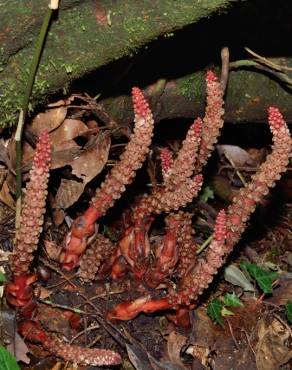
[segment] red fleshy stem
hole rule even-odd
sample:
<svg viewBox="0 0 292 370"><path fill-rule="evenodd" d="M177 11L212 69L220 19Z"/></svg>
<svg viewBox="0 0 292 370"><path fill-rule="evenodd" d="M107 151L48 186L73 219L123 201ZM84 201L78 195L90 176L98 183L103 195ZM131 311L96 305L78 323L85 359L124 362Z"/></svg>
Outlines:
<svg viewBox="0 0 292 370"><path fill-rule="evenodd" d="M11 306L18 307L23 307L29 304L32 300L33 296L33 292L32 285L36 280L36 276L33 274L26 274L18 276L14 276L13 282L7 284L5 288L5 294L7 301Z"/></svg>
<svg viewBox="0 0 292 370"><path fill-rule="evenodd" d="M129 320L135 318L138 314L143 312L146 313L152 313L161 310L165 310L171 308L171 307L167 299L153 300L148 296L144 297L141 297L133 301L129 302L124 302L116 306L108 313L107 318L110 320L120 320L124 321Z"/></svg>
<svg viewBox="0 0 292 370"><path fill-rule="evenodd" d="M112 207L116 199L120 198L122 193L125 191L125 186L131 183L137 170L142 166L148 152L153 132L154 123L151 111L147 102L141 90L136 87L132 91L132 98L135 116L134 120L135 122L134 131L126 147L119 160L109 173L92 199L91 204L84 214L75 220L65 239L62 251L60 255L60 261L63 268L70 271L79 264L79 259L87 247L88 239L93 235L95 228L95 222Z"/></svg>

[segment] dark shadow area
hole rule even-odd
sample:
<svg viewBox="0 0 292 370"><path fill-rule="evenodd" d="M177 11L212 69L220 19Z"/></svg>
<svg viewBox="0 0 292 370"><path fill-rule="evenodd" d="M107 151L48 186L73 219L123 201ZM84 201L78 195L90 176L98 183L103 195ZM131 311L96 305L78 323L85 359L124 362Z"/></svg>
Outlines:
<svg viewBox="0 0 292 370"><path fill-rule="evenodd" d="M221 47L229 46L231 61L250 58L244 47L247 46L259 54L268 57L292 56L291 44L279 40L284 40L287 35L291 34L292 28L291 20L292 14L292 8L290 3L284 0L275 3L262 0L256 1L235 1L233 8L228 10L228 14L219 14L208 19L203 20L196 24L186 27L182 30L161 37L143 48L132 58L125 58L98 70L73 83L71 88L71 92L82 91L87 91L91 96L95 96L98 92L102 92L103 97L128 93L132 86L137 85L143 87L161 78L172 79L189 74L213 65L221 65L220 55Z"/></svg>

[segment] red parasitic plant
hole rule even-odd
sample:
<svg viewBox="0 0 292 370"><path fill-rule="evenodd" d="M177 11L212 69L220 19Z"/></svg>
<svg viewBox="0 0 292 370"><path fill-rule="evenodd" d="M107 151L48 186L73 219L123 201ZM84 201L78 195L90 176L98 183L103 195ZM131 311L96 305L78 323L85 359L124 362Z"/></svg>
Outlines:
<svg viewBox="0 0 292 370"><path fill-rule="evenodd" d="M125 190L125 186L131 183L137 170L141 167L149 150L153 133L154 121L149 107L142 93L137 87L132 88L132 97L134 110L135 122L134 132L131 137L129 142L119 161L108 175L92 199L89 207L84 214L75 220L64 242L63 249L60 256L60 261L63 268L71 271L79 262L79 258L84 252L87 246L89 237L93 235L95 230L95 222L109 209Z"/></svg>
<svg viewBox="0 0 292 370"><path fill-rule="evenodd" d="M121 195L127 185L131 183L137 170L142 166L150 147L154 122L149 106L139 89L135 87L132 92L135 120L134 132L119 161L108 174L93 198L87 210L74 221L64 241L60 255L60 265L67 271L79 266L78 275L83 282L90 282L98 275L101 280L109 274L114 281L130 275L134 285L143 286L145 294L135 300L120 303L108 312L107 318L111 320L131 320L141 312L150 313L161 310L169 310L168 318L178 325L189 326L189 311L196 306L198 300L239 240L256 205L260 202L286 169L291 151L292 141L286 124L279 110L273 106L268 109L268 120L273 136L273 144L271 153L248 184L241 189L228 208L219 212L216 219L211 243L201 258L197 256L197 246L193 236L191 214L182 209L196 197L203 183L202 169L212 152L223 124L223 91L216 75L209 70L206 75L206 109L204 119L197 118L190 127L180 149L175 157L167 147L161 150L162 183L152 188L150 192L139 197L131 208L131 214L121 238L116 244L102 235L95 233L96 223L107 211ZM35 281L35 275L30 272L30 266L41 230L46 194L46 183L48 176L50 155L47 132L40 139L31 176L31 182L37 178L40 188L35 184L31 186L33 196L29 197L29 190L26 197L39 210L30 217L24 205L22 222L25 232L19 232L11 264L13 280L6 288L7 299L13 306L23 306L31 304L33 295L32 285ZM39 342L47 349L66 359L92 365L116 364L120 362L120 356L114 352L100 349L87 350L61 343L58 338L45 332L39 323L31 320L25 320L20 327L20 331L30 340ZM165 214L165 234L153 242L151 227L156 215Z"/></svg>
<svg viewBox="0 0 292 370"><path fill-rule="evenodd" d="M165 286L164 297L157 299L152 298L150 289L148 294L133 301L120 303L108 313L108 319L128 320L133 318L141 312L149 313L159 310L172 309L176 312L168 317L177 324L185 326L189 324L188 315L189 309L194 307L199 297L208 286L216 273L239 240L251 214L268 190L285 170L291 150L291 140L287 126L277 108L269 108L269 120L274 142L271 153L247 186L242 189L226 211L221 210L217 217L211 243L204 257L198 259L196 255L196 244L192 235L191 219L187 213L177 210L193 200L202 186L202 177L200 173L215 145L220 129L223 125L223 93L218 79L213 72L209 71L206 76L207 92L207 103L205 116L202 121L199 117L190 128L180 150L175 160L168 149L162 149L161 156L163 183L152 190L150 194L141 197L133 211L132 219L133 225L127 229L108 262L106 270L112 269L112 278L117 279L130 272L138 281L142 281L151 289ZM150 245L149 232L154 216L163 212L170 214L165 218L166 232L160 245ZM78 273L86 277L86 264L84 260ZM175 289L167 283L173 276L178 281Z"/></svg>
<svg viewBox="0 0 292 370"><path fill-rule="evenodd" d="M36 310L36 305L33 300L33 290L32 285L36 280L36 275L30 271L31 264L37 247L42 228L45 210L51 155L48 132L46 131L40 135L33 161L32 168L30 172L30 180L26 188L26 193L22 209L20 229L17 232L12 256L10 266L12 273L12 282L7 284L5 290L6 299L11 306L21 307L20 323L18 329L21 334L29 340L41 343L45 349L67 361L71 361L85 365L115 365L121 363L121 358L119 354L113 351L102 349L86 349L79 346L64 343L56 337L47 333L37 321L30 320L33 314L37 319Z"/></svg>
<svg viewBox="0 0 292 370"><path fill-rule="evenodd" d="M30 272L30 266L34 257L34 253L37 249L40 233L41 235L44 216L50 165L51 159L51 152L48 132L45 131L40 135L33 161L32 168L30 172L30 180L26 188L26 194L23 202L20 227L16 234L13 252L10 265L13 276L13 281L6 286L6 296L9 303L14 306L25 306L31 303L33 294L32 285L36 280L36 276Z"/></svg>

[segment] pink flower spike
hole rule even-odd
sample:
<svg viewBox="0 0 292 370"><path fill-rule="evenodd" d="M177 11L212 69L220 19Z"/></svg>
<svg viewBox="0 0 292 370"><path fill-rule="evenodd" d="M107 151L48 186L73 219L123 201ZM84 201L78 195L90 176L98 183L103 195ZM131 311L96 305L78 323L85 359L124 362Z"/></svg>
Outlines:
<svg viewBox="0 0 292 370"><path fill-rule="evenodd" d="M206 74L206 77L205 78L207 83L214 82L218 82L218 78L214 72L210 70L208 70Z"/></svg>
<svg viewBox="0 0 292 370"><path fill-rule="evenodd" d="M149 115L152 115L149 105L144 96L141 90L137 87L133 87L132 90L132 97L133 105L135 116L147 118Z"/></svg>
<svg viewBox="0 0 292 370"><path fill-rule="evenodd" d="M160 152L160 156L162 171L164 174L167 173L172 166L173 164L173 159L171 151L167 148L162 148Z"/></svg>
<svg viewBox="0 0 292 370"><path fill-rule="evenodd" d="M216 219L214 229L214 239L221 242L225 240L227 235L227 231L226 224L227 219L226 214L224 209L223 209L219 211L219 212Z"/></svg>
<svg viewBox="0 0 292 370"><path fill-rule="evenodd" d="M192 128L197 138L200 139L202 134L202 132L203 120L199 117L196 119L195 120L193 124L192 123L191 130Z"/></svg>
<svg viewBox="0 0 292 370"><path fill-rule="evenodd" d="M281 127L285 126L285 121L281 113L277 107L270 106L268 109L268 118L271 129L276 131L280 129Z"/></svg>

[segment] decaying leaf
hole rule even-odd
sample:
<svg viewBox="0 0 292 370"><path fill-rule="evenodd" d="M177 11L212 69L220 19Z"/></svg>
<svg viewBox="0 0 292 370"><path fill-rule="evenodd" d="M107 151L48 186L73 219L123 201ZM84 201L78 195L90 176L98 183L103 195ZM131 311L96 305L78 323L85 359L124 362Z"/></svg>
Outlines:
<svg viewBox="0 0 292 370"><path fill-rule="evenodd" d="M14 355L17 361L20 361L26 364L28 364L30 363L30 359L27 355L27 354L29 351L29 350L24 341L22 337L16 332L15 331L15 335L13 343L11 342L6 348L10 353Z"/></svg>
<svg viewBox="0 0 292 370"><path fill-rule="evenodd" d="M253 286L244 274L236 265L232 264L231 264L224 269L224 279L230 283L234 285L236 285L242 287L244 291L249 291L253 292L255 290Z"/></svg>
<svg viewBox="0 0 292 370"><path fill-rule="evenodd" d="M187 338L184 336L178 333L178 332L173 331L169 334L167 344L167 354L170 361L173 364L178 368L176 369L186 369L186 368L182 361L181 362L180 354L182 347L186 344Z"/></svg>
<svg viewBox="0 0 292 370"><path fill-rule="evenodd" d="M271 297L267 297L266 300L269 302L278 306L286 305L288 301L291 300L292 296L292 278L287 275L287 277L282 279L280 275L278 286L273 290L273 293Z"/></svg>
<svg viewBox="0 0 292 370"><path fill-rule="evenodd" d="M253 160L249 153L243 149L237 146L233 145L217 145L216 148L220 156L224 156L225 155L232 160L235 166L240 167L247 165L251 165L253 164Z"/></svg>
<svg viewBox="0 0 292 370"><path fill-rule="evenodd" d="M9 189L7 182L8 181L4 181L4 182L0 191L0 201L1 201L10 208L13 209L15 209L15 201L12 196Z"/></svg>
<svg viewBox="0 0 292 370"><path fill-rule="evenodd" d="M136 370L153 370L149 362L147 352L141 344L134 340L135 343L127 344L126 343L127 354L128 352L129 359Z"/></svg>
<svg viewBox="0 0 292 370"><path fill-rule="evenodd" d="M64 120L66 116L67 112L67 108L62 106L57 108L47 110L45 113L39 113L32 121L29 126L30 131L34 134L38 136L40 133L46 129L50 132L54 130L60 126Z"/></svg>
<svg viewBox="0 0 292 370"><path fill-rule="evenodd" d="M106 132L97 135L91 145L86 148L80 157L75 159L71 165L73 174L82 179L85 184L92 180L95 176L101 172L104 166L107 161L110 147L110 135Z"/></svg>
<svg viewBox="0 0 292 370"><path fill-rule="evenodd" d="M78 178L78 182L74 179L62 179L61 184L55 198L54 204L58 205L58 209L66 209L77 201L84 190L86 184L99 174L103 169L107 161L110 147L110 136L106 133L100 133L86 150L83 151L81 155L70 163L72 170L72 174ZM58 214L58 223L60 223L61 214Z"/></svg>
<svg viewBox="0 0 292 370"><path fill-rule="evenodd" d="M0 344L6 345L6 349L15 357L17 361L21 361L27 364L30 362L30 359L27 357L28 349L22 338L21 338L17 332L16 327L15 312L10 309L6 309L2 307L0 315ZM0 359L0 368L2 369L3 364ZM11 369L8 366L7 369Z"/></svg>
<svg viewBox="0 0 292 370"><path fill-rule="evenodd" d="M61 146L65 142L73 139L77 137L83 132L87 130L88 128L85 123L79 120L71 119L65 119L63 123L54 131L50 134L50 141L52 144L53 148L57 148Z"/></svg>
<svg viewBox="0 0 292 370"><path fill-rule="evenodd" d="M280 321L276 316L269 325L262 319L259 324L258 333L259 340L256 349L256 362L258 370L272 370L279 369L281 365L286 363L292 359L292 353L291 344L289 347L289 342L291 343L292 338L291 329L281 320Z"/></svg>
<svg viewBox="0 0 292 370"><path fill-rule="evenodd" d="M85 185L81 182L77 182L76 180L63 179L62 178L61 183L55 198L55 204L58 205L58 208L65 209L72 205L79 197L82 193Z"/></svg>

